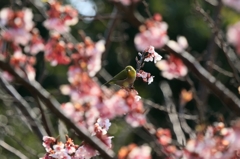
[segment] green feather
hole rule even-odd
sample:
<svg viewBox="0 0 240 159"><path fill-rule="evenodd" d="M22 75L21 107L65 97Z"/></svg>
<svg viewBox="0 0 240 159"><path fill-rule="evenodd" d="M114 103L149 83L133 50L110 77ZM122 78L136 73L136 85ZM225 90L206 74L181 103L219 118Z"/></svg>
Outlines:
<svg viewBox="0 0 240 159"><path fill-rule="evenodd" d="M112 78L111 80L105 83L106 84L116 84L118 85L126 88L127 87L131 87L133 84L136 78L136 73L135 69L131 66L126 66L124 70L123 70Z"/></svg>

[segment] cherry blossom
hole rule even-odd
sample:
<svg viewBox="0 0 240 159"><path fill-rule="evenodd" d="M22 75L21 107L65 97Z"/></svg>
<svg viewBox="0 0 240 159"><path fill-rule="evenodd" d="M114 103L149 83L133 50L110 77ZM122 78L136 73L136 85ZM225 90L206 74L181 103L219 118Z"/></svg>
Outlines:
<svg viewBox="0 0 240 159"><path fill-rule="evenodd" d="M162 58L163 57L156 52L155 51L154 47L152 46L150 46L147 51L148 53L147 57L145 57L144 61L149 62L149 61L153 61L154 58L154 63L156 63L156 62L161 60Z"/></svg>
<svg viewBox="0 0 240 159"><path fill-rule="evenodd" d="M65 143L64 143L57 141L59 139L52 138L54 137L44 136L43 139L43 145L45 148L47 153L45 155L42 159L56 159L89 159L95 156L99 155L99 153L89 145L87 143L83 142L81 146L75 145L72 139L67 136L66 135L66 139ZM100 119L100 117L94 125L94 129L92 135L93 136L95 136L101 140L106 146L110 148L112 147L111 142L112 137L107 136L107 131L109 127L111 124L108 119Z"/></svg>
<svg viewBox="0 0 240 159"><path fill-rule="evenodd" d="M25 46L24 51L33 55L35 55L41 51L44 51L44 47L45 48L43 40L39 34L39 33L38 29L34 28L32 31L32 35L31 39L29 43L29 45Z"/></svg>
<svg viewBox="0 0 240 159"><path fill-rule="evenodd" d="M65 5L65 6L62 5L58 2L54 0L50 0L49 2L50 8L47 13L48 15L48 19L44 21L44 25L47 29L56 31L60 33L62 33L69 32L70 30L69 26L71 25L75 25L78 21L78 14L77 10L76 10L69 5Z"/></svg>
<svg viewBox="0 0 240 159"><path fill-rule="evenodd" d="M227 31L227 38L228 42L234 46L235 46L237 53L240 54L240 22L239 22L235 24L231 26L230 25Z"/></svg>
<svg viewBox="0 0 240 159"><path fill-rule="evenodd" d="M240 12L240 0L222 0L224 4Z"/></svg>
<svg viewBox="0 0 240 159"><path fill-rule="evenodd" d="M179 78L185 76L187 73L187 67L183 64L182 60L178 58L171 54L170 54L169 58L166 60L162 60L156 63L156 67L160 70L162 71L162 76L168 79Z"/></svg>
<svg viewBox="0 0 240 159"><path fill-rule="evenodd" d="M141 69L142 66L143 68L144 62L154 61L154 63L156 63L162 59L162 56L160 55L156 52L154 47L153 46L149 46L145 51L141 53L139 51L138 55L140 56L140 60L139 61L137 57L136 59L138 64L140 68L138 68L137 73L137 77L139 77L143 79L143 81L149 83L147 84L151 84L153 81L154 76L151 76L151 74L142 70Z"/></svg>
<svg viewBox="0 0 240 159"><path fill-rule="evenodd" d="M151 76L151 74L146 72L142 70L139 70L138 74L137 72L137 77L138 77L142 78L144 82L148 82L148 84L151 84L153 81L154 76Z"/></svg>
<svg viewBox="0 0 240 159"><path fill-rule="evenodd" d="M135 144L130 144L130 145L122 147L119 151L118 154L118 158L121 159L151 159L151 148L147 145L138 146Z"/></svg>
<svg viewBox="0 0 240 159"><path fill-rule="evenodd" d="M185 37L183 36L178 36L177 38L177 42L173 41L174 40L169 40L167 44L170 48L179 53L181 53L183 51L188 47L188 43Z"/></svg>
<svg viewBox="0 0 240 159"><path fill-rule="evenodd" d="M161 21L161 18L158 18L159 16L154 16L157 17L157 18L151 19L146 20L144 25L140 26L139 31L140 29L140 33L138 33L135 37L134 42L137 49L137 50L141 51L146 49L150 46L152 46L158 49L165 45L168 41L169 37L168 39L167 32L168 26L166 22Z"/></svg>
<svg viewBox="0 0 240 159"><path fill-rule="evenodd" d="M101 58L102 54L105 50L105 41L103 40L101 40L95 43L88 37L86 37L84 41L84 42L76 44L76 45L72 47L73 53L71 56L73 60L74 64L74 65L78 66L80 62L81 66L80 69L83 71L87 71L91 77L96 75L95 74L101 69Z"/></svg>
<svg viewBox="0 0 240 159"><path fill-rule="evenodd" d="M51 144L52 146L56 141L56 139L52 137L46 136L44 136L43 139L43 144L42 144L44 148L45 146L46 151L49 152L52 150Z"/></svg>
<svg viewBox="0 0 240 159"><path fill-rule="evenodd" d="M65 65L70 63L70 59L66 54L66 45L64 41L62 40L61 39L60 34L56 33L57 32L52 32L51 35L50 39L48 41L45 46L45 56L46 60L50 61L52 66L55 66L59 64L63 64Z"/></svg>
<svg viewBox="0 0 240 159"><path fill-rule="evenodd" d="M0 25L5 27L5 29L2 29L0 33L3 39L7 41L12 41L17 44L20 44L25 45L30 41L31 37L30 30L33 28L34 24L32 20L33 16L32 12L30 9L26 8L22 9L23 10L14 11L9 8L3 8L0 12Z"/></svg>

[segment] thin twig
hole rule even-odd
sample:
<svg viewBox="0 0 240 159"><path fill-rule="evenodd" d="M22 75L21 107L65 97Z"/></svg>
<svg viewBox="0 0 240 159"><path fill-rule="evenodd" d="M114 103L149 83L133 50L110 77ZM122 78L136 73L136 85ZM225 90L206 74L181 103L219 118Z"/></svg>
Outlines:
<svg viewBox="0 0 240 159"><path fill-rule="evenodd" d="M210 61L208 61L207 64L208 65L212 67L213 69L226 76L230 77L234 77L234 74L233 73L226 70L225 70L217 65Z"/></svg>
<svg viewBox="0 0 240 159"><path fill-rule="evenodd" d="M205 120L205 116L204 115L205 113L203 107L204 109L203 104L203 103L200 99L197 94L197 91L196 90L193 82L189 76L186 76L185 78L188 83L191 87L191 91L193 92L193 96L196 102L199 115L199 118L200 122Z"/></svg>
<svg viewBox="0 0 240 159"><path fill-rule="evenodd" d="M152 14L150 12L148 2L147 4L146 0L142 0L143 5L144 3L145 9L145 10L149 18L152 18Z"/></svg>

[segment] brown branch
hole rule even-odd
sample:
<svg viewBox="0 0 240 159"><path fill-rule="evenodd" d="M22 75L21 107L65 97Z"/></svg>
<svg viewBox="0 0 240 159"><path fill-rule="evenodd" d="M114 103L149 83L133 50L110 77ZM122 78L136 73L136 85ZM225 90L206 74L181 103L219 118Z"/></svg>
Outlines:
<svg viewBox="0 0 240 159"><path fill-rule="evenodd" d="M210 28L213 34L216 34L215 39L216 44L223 50L224 54L225 55L228 62L233 71L234 76L238 83L240 83L240 79L239 75L240 71L240 61L236 54L233 50L225 40L225 36L223 32L218 28L216 23L215 22L201 7L197 2L196 5L196 11L202 15L205 19L204 20L208 22Z"/></svg>
<svg viewBox="0 0 240 159"><path fill-rule="evenodd" d="M170 87L167 82L162 82L160 85L161 90L162 90L165 102L167 107L172 110L172 113L169 113L168 115L173 127L173 131L176 135L177 140L179 144L185 145L186 143L186 139L181 127L179 119L177 114L176 107L171 98L172 98L172 92L170 88Z"/></svg>
<svg viewBox="0 0 240 159"><path fill-rule="evenodd" d="M66 125L67 125L76 131L76 132L83 140L89 144L94 148L99 151L99 152L104 158L109 159L113 159L115 155L114 156L114 152L111 149L107 148L105 144L102 143L99 139L95 137L90 135L86 128L77 126L60 110L60 105L57 100L50 95L38 82L34 81L28 81L23 77L19 74L15 72L13 68L7 63L1 60L0 61L0 68L4 70L9 72L13 77L14 75L15 80L21 84L28 90L38 96L50 111L51 111L59 118L64 121Z"/></svg>
<svg viewBox="0 0 240 159"><path fill-rule="evenodd" d="M177 52L172 49L167 45L166 44L163 48L168 51L168 52L173 54L179 58L183 60L184 63L193 74L203 83L221 100L223 104L233 112L238 115L240 115L240 101L237 96L233 93L227 88L219 81L201 66L199 62L189 53L185 51L180 53Z"/></svg>

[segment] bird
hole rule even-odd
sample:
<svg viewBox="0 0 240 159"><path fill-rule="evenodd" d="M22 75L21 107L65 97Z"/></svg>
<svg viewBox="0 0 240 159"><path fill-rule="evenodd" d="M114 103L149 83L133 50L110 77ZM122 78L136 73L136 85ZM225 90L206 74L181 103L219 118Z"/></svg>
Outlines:
<svg viewBox="0 0 240 159"><path fill-rule="evenodd" d="M122 87L123 88L133 88L133 84L136 79L136 70L131 66L129 65L124 68L126 69L124 69L116 75L109 81L104 84L104 85L109 84L115 84Z"/></svg>

